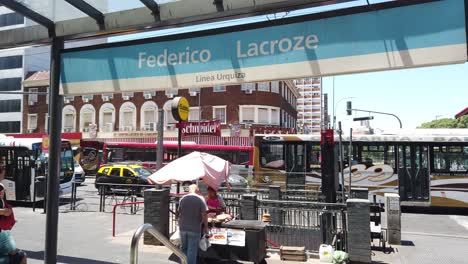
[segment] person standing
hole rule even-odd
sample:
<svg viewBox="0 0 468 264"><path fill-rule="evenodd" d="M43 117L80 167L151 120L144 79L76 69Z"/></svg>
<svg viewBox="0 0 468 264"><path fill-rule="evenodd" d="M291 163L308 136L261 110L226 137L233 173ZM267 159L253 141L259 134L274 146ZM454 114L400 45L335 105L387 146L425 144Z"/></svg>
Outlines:
<svg viewBox="0 0 468 264"><path fill-rule="evenodd" d="M206 235L208 232L208 227L207 214L208 208L203 197L199 193L198 185L193 184L189 186L189 194L182 197L179 203L179 229L180 233L182 250L187 258L188 264L196 264L197 262L199 244L202 234L202 230Z"/></svg>
<svg viewBox="0 0 468 264"><path fill-rule="evenodd" d="M0 263L19 264L27 264L27 258L25 252L22 251L16 248L16 244L10 234L10 231L13 227L16 221L14 217L13 208L4 200L5 190L4 184L0 183ZM2 176L2 172L0 172L0 177Z"/></svg>
<svg viewBox="0 0 468 264"><path fill-rule="evenodd" d="M205 199L209 210L208 213L213 213L217 215L220 214L224 213L226 207L224 202L222 198L212 187L208 186L207 189L208 194Z"/></svg>

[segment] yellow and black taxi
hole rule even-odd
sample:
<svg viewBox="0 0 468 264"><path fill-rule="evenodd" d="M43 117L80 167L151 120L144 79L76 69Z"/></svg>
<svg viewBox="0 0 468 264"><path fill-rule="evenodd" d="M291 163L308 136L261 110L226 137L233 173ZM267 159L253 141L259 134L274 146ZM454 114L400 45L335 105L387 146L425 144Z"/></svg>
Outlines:
<svg viewBox="0 0 468 264"><path fill-rule="evenodd" d="M96 175L96 179L95 184L98 190L101 183L121 185L124 184L132 184L145 185L149 184L148 179L152 172L140 165L116 164L110 165L105 165L101 167L98 171ZM106 186L106 190L111 190L110 186ZM116 187L119 188L119 186Z"/></svg>

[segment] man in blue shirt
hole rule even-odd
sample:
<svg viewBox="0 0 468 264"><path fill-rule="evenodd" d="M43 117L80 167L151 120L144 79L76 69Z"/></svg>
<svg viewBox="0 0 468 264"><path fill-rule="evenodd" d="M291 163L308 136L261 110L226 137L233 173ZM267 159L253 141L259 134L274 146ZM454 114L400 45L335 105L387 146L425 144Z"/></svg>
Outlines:
<svg viewBox="0 0 468 264"><path fill-rule="evenodd" d="M204 199L201 195L197 194L199 190L197 185L194 184L189 186L189 194L185 195L180 201L179 206L179 226L182 250L187 257L188 264L196 264L197 260L199 243L203 231L206 235L208 232L208 227L207 214L208 208Z"/></svg>

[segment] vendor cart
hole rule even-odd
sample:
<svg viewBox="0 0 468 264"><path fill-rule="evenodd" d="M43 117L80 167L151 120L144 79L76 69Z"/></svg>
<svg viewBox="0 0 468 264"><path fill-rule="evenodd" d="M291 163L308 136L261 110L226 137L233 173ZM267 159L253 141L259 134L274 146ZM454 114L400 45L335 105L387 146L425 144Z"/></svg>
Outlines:
<svg viewBox="0 0 468 264"><path fill-rule="evenodd" d="M256 263L265 263L266 251L266 232L265 230L266 224L260 221L252 220L234 220L224 223L217 227L211 227L211 239L210 237L211 247L206 251L201 251L200 249L199 255L201 259L232 260L250 261Z"/></svg>

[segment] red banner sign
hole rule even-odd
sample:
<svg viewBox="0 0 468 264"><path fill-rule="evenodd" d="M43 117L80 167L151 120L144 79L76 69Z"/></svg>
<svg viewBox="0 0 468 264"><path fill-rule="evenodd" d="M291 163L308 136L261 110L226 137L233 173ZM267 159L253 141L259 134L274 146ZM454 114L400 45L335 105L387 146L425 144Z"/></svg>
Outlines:
<svg viewBox="0 0 468 264"><path fill-rule="evenodd" d="M182 136L197 135L198 135L200 130L200 135L221 136L221 123L218 119L218 121L213 121L191 122L181 122L180 127L182 130Z"/></svg>

